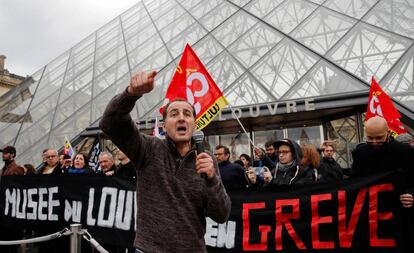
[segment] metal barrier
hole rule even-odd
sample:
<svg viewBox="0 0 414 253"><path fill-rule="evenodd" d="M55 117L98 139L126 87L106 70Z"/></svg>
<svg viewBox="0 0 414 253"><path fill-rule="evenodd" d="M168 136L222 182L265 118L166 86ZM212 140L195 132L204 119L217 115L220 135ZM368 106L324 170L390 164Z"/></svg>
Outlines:
<svg viewBox="0 0 414 253"><path fill-rule="evenodd" d="M27 244L41 242L48 241L60 238L62 236L70 236L70 253L81 253L81 236L91 244L98 252L103 253L110 253L102 247L88 232L87 229L81 229L81 224L70 224L70 231L67 227L58 232L51 234L34 238L20 240L4 241L0 241L0 246L5 246Z"/></svg>

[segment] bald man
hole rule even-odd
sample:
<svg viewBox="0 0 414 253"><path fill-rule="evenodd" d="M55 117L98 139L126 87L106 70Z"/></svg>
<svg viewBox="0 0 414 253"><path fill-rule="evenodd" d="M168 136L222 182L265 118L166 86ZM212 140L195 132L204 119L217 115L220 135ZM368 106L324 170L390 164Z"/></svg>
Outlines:
<svg viewBox="0 0 414 253"><path fill-rule="evenodd" d="M395 141L389 134L388 124L384 118L376 116L367 120L365 126L366 144L358 146L352 153L353 160L352 169L352 177L372 175L372 173L389 171L392 170L403 169L408 176L404 179L407 186L400 198L402 206L406 208L412 208L414 200L413 195L414 191L413 187L414 155L414 149L407 145Z"/></svg>

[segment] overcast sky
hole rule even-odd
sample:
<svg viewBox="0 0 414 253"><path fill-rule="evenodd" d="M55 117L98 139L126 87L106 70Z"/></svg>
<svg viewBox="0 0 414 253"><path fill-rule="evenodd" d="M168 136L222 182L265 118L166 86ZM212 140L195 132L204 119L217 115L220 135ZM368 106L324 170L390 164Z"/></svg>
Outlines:
<svg viewBox="0 0 414 253"><path fill-rule="evenodd" d="M33 74L52 60L113 19L141 0L0 0L0 53L7 56L5 67L12 73L24 76Z"/></svg>

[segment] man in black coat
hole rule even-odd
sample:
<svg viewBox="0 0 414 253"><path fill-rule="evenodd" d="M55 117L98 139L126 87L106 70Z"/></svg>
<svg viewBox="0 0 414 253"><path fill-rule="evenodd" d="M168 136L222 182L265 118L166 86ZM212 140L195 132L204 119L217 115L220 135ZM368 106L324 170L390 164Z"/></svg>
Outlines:
<svg viewBox="0 0 414 253"><path fill-rule="evenodd" d="M321 160L320 167L318 168L318 172L320 176L320 181L329 181L333 180L338 181L342 181L343 177L343 172L341 166L337 163L333 157L334 153L334 150L332 145L325 144L323 151L322 149L323 155L323 156Z"/></svg>
<svg viewBox="0 0 414 253"><path fill-rule="evenodd" d="M396 141L389 135L389 131L387 123L384 118L376 116L367 120L365 125L366 143L358 146L352 153L353 160L351 177L368 176L374 173L394 170L401 174L398 175L398 187L401 189L400 196L403 229L402 233L403 239L404 250L412 249L412 240L414 233L413 218L412 214L413 210L413 199L414 191L413 187L414 173L414 149L407 144L400 143Z"/></svg>
<svg viewBox="0 0 414 253"><path fill-rule="evenodd" d="M234 163L229 162L230 155L230 151L228 147L220 145L215 147L215 155L217 159L221 177L223 184L226 189L233 188L241 188L243 189L248 187L247 179L245 171L241 165Z"/></svg>

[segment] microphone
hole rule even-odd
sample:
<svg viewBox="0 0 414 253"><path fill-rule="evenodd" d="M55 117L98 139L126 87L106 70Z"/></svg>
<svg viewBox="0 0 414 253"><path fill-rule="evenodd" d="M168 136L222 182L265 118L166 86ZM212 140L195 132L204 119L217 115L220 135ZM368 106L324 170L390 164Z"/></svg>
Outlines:
<svg viewBox="0 0 414 253"><path fill-rule="evenodd" d="M204 140L204 133L202 131L198 130L194 132L193 133L192 137L195 143L197 152L197 155L205 151L203 142ZM205 179L207 178L207 174L205 173L201 173L201 177Z"/></svg>

